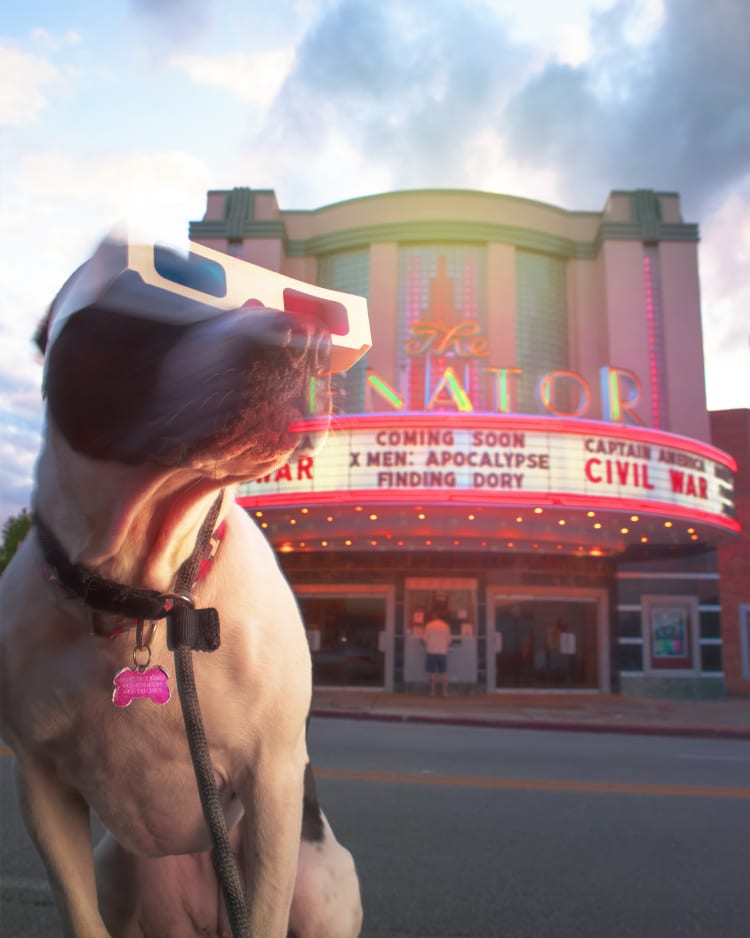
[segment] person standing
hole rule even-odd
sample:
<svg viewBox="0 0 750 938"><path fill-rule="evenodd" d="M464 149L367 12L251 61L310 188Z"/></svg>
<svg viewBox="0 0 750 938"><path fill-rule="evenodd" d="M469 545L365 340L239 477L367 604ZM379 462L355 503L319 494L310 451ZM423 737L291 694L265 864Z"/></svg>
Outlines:
<svg viewBox="0 0 750 938"><path fill-rule="evenodd" d="M430 692L432 696L436 695L438 680L440 680L443 696L448 696L447 653L452 639L450 625L435 613L431 613L425 626L424 639L426 650L426 669L430 677Z"/></svg>

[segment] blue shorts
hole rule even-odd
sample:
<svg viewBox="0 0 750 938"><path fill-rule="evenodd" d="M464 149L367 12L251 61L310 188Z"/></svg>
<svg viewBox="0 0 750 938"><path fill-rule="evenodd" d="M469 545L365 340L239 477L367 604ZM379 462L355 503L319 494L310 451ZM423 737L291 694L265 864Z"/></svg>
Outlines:
<svg viewBox="0 0 750 938"><path fill-rule="evenodd" d="M446 673L447 658L447 654L441 654L427 653L426 658L426 667L427 673L437 673L442 674Z"/></svg>

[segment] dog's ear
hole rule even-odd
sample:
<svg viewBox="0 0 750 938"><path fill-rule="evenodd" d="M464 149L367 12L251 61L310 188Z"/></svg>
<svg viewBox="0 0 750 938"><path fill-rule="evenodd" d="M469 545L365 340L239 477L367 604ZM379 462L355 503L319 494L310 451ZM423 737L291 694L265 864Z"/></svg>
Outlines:
<svg viewBox="0 0 750 938"><path fill-rule="evenodd" d="M52 309L51 305L46 314L39 323L32 339L43 356L46 353Z"/></svg>

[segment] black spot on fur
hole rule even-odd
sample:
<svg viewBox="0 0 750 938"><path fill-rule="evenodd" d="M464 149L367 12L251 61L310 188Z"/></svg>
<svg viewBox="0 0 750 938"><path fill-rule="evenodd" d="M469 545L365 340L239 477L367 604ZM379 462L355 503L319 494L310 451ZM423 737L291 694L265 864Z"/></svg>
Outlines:
<svg viewBox="0 0 750 938"><path fill-rule="evenodd" d="M318 798L312 765L308 762L305 768L304 783L302 828L302 839L309 843L321 843L324 839L324 828L320 805Z"/></svg>
<svg viewBox="0 0 750 938"><path fill-rule="evenodd" d="M33 341L43 356L46 352L50 320L51 310L50 310L39 323L33 337Z"/></svg>
<svg viewBox="0 0 750 938"><path fill-rule="evenodd" d="M127 315L101 311L92 306L76 314L66 325L48 352L46 393L51 413L58 427L74 449L94 458L137 462L148 461L149 453L122 454L123 437L127 429L149 421L153 395L153 379L164 356L179 338L182 330L179 326L161 324Z"/></svg>

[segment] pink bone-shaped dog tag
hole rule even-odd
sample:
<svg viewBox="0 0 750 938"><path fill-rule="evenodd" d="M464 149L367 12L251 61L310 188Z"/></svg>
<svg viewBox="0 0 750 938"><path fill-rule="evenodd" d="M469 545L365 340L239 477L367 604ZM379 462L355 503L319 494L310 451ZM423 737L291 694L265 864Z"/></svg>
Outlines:
<svg viewBox="0 0 750 938"><path fill-rule="evenodd" d="M126 667L120 670L114 677L114 690L112 699L115 706L120 707L126 707L136 698L149 698L157 704L166 704L171 697L168 681L169 676L166 670L159 665L142 671L136 668Z"/></svg>

